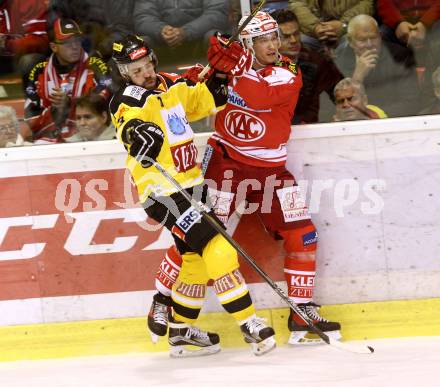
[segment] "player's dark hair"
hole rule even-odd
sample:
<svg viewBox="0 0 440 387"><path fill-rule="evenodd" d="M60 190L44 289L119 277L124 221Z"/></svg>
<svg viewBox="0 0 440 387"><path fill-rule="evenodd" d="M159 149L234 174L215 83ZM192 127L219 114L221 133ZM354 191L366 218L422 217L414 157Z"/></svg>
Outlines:
<svg viewBox="0 0 440 387"><path fill-rule="evenodd" d="M295 22L299 24L298 19L294 12L288 9L278 9L272 12L271 11L271 16L276 20L278 24L281 24L289 22Z"/></svg>

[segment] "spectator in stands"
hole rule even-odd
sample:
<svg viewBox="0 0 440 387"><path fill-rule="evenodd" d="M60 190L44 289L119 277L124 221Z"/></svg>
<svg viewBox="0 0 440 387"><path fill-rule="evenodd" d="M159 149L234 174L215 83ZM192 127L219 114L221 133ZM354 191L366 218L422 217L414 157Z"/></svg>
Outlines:
<svg viewBox="0 0 440 387"><path fill-rule="evenodd" d="M50 0L49 8L50 12L49 20L51 25L56 18L65 18L75 20L80 27L83 34L83 47L89 54L101 57L107 62L111 55L113 42L120 39L127 34L133 32L133 16L134 0L126 0L122 1L114 0Z"/></svg>
<svg viewBox="0 0 440 387"><path fill-rule="evenodd" d="M45 57L48 53L49 49L49 43L47 35L47 25L46 20L47 8L45 2L41 0L13 1L15 0L0 0L0 73L4 74L14 72L17 68L23 76L28 73L34 64Z"/></svg>
<svg viewBox="0 0 440 387"><path fill-rule="evenodd" d="M53 29L49 30L50 47L53 52L48 61L37 63L31 71L25 82L26 101L25 106L25 116L33 133L34 140L38 143L50 143L63 142L75 133L75 108L73 99L89 93L93 90L98 93L104 98L109 98L109 88L111 82L107 66L97 57L90 56L81 48L81 32L78 26L72 19L57 19L54 24Z"/></svg>
<svg viewBox="0 0 440 387"><path fill-rule="evenodd" d="M115 128L110 122L110 118L108 110L108 102L99 95L93 94L86 96L80 97L75 100L76 110L75 114L77 133L69 139L69 142L76 141L94 141L115 139Z"/></svg>
<svg viewBox="0 0 440 387"><path fill-rule="evenodd" d="M435 97L435 101L427 108L422 110L419 114L440 114L440 66L433 72L432 76L432 80Z"/></svg>
<svg viewBox="0 0 440 387"><path fill-rule="evenodd" d="M209 37L217 31L224 32L229 32L228 13L228 0L188 0L184 1L164 0L135 0L134 13L134 20L135 32L139 35L152 47L156 48L163 63L170 59L175 63L180 58L189 59L188 54L193 61L195 56L201 55L206 56L206 49Z"/></svg>
<svg viewBox="0 0 440 387"><path fill-rule="evenodd" d="M270 13L278 23L280 31L281 45L279 52L288 57L297 63L301 69L303 84L293 118L293 123L313 123L318 122L318 118L320 105L320 94L325 91L333 101L333 91L334 87L343 77L333 61L302 45L300 39L300 33L299 24L295 14L291 11L286 9L281 9Z"/></svg>
<svg viewBox="0 0 440 387"><path fill-rule="evenodd" d="M360 83L355 81L350 78L344 78L335 86L334 93L336 105L336 113L334 117L334 121L361 120L383 118L387 118L386 114L383 110L376 106L368 104L368 98L366 94L365 89Z"/></svg>
<svg viewBox="0 0 440 387"><path fill-rule="evenodd" d="M377 10L378 14L382 20L381 31L385 40L400 44L405 47L409 47L416 52L416 58L419 65L435 63L439 66L440 48L440 0L378 0L377 5Z"/></svg>
<svg viewBox="0 0 440 387"><path fill-rule="evenodd" d="M336 47L340 42L342 37L346 34L349 21L355 16L361 14L372 15L374 9L373 0L342 0L338 1L330 0L294 0L290 2L290 8L298 18L303 35L302 40L305 45L317 50L332 48Z"/></svg>
<svg viewBox="0 0 440 387"><path fill-rule="evenodd" d="M383 45L377 22L369 15L358 15L349 22L347 37L349 42L349 46L340 51L335 62L344 75L349 76L354 80L363 84L370 99L374 101L385 110L390 117L395 117L415 114L420 110L419 103L420 92L419 92L414 64L409 58L407 62L395 62L392 52L396 52L400 47L389 43Z"/></svg>
<svg viewBox="0 0 440 387"><path fill-rule="evenodd" d="M9 106L0 105L0 148L27 145L31 145L31 143L25 141L19 132L20 127L15 110Z"/></svg>

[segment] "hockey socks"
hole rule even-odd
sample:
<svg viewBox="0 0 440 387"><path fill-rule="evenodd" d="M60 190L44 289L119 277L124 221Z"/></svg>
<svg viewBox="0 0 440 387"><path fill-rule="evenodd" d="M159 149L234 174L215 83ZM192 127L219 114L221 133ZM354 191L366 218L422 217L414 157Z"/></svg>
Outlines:
<svg viewBox="0 0 440 387"><path fill-rule="evenodd" d="M232 272L228 273L221 277L214 280L213 287L219 301L225 310L238 322L245 320L255 314L255 309L253 304L246 284L238 268Z"/></svg>
<svg viewBox="0 0 440 387"><path fill-rule="evenodd" d="M334 339L340 339L340 324L336 322L331 322L319 315L319 305L313 303L313 295L316 263L315 260L301 260L290 257L285 257L285 278L287 283L289 298L301 308L302 313L312 320L317 328L326 333ZM288 343L293 345L300 344L310 344L323 343L322 339L311 331L307 325L299 315L291 310L288 322L288 328L291 333Z"/></svg>
<svg viewBox="0 0 440 387"><path fill-rule="evenodd" d="M316 264L315 260L301 260L286 256L285 259L284 273L288 289L288 297L295 303L304 303L312 301L313 297L314 283L316 271Z"/></svg>
<svg viewBox="0 0 440 387"><path fill-rule="evenodd" d="M155 283L156 289L162 294L166 296L171 296L171 291L172 287L176 281L182 266L182 258L174 245L167 250L165 257L164 257L156 274Z"/></svg>
<svg viewBox="0 0 440 387"><path fill-rule="evenodd" d="M197 320L204 302L206 295L206 284L189 284L179 280L173 285L172 295L174 315L176 320L192 324Z"/></svg>

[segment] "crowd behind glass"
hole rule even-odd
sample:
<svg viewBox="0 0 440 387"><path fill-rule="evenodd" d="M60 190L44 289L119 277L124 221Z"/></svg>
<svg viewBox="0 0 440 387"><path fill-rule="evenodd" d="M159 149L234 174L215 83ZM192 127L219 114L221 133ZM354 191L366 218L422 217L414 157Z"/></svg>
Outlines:
<svg viewBox="0 0 440 387"><path fill-rule="evenodd" d="M108 100L121 83L111 59L112 43L128 33L135 33L144 38L161 59L157 70L181 73L183 69L198 62L205 64L208 38L217 31L232 35L241 16L240 0L123 0L30 0L24 1L0 0L0 147L113 139L115 134L108 115ZM281 53L294 59L301 69L304 84L292 123L298 125L309 123L396 117L425 114L440 114L440 0L291 0L287 1L267 1L264 9L272 14L280 26ZM195 124L195 130L212 130L206 121Z"/></svg>

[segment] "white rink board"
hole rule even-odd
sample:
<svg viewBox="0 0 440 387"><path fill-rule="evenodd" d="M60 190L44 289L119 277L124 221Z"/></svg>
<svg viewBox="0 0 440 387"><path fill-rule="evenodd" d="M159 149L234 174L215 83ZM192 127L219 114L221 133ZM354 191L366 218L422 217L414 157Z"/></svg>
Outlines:
<svg viewBox="0 0 440 387"><path fill-rule="evenodd" d="M47 297L5 301L0 301L0 326L63 322L89 320L94 320L146 316L148 309L152 302L155 291L143 291L125 292L72 296ZM260 309L278 308L285 307L285 303L279 297L275 296L272 289L265 283L248 284L252 298ZM207 294L207 299L202 308L202 312L219 312L223 311L215 296L213 289L209 286ZM280 287L285 290L285 283L277 282Z"/></svg>
<svg viewBox="0 0 440 387"><path fill-rule="evenodd" d="M426 117L414 117L409 119L377 120L373 122L356 122L354 127L345 129L342 136L330 125L326 125L329 132L326 138L325 125L317 132L300 129L298 135L303 139L290 142L288 168L309 183L309 200L311 196L310 187L326 181L331 187L323 191L318 212L312 216L319 232L318 271L316 297L323 303L343 303L440 297L440 242L438 238L440 230L440 131L437 117L437 125L428 127ZM374 179L377 193L383 198L383 210L374 214L367 214L362 209L372 203L362 190ZM412 123L413 130L409 130L408 120ZM359 188L359 196L353 194ZM395 131L396 126L403 131Z"/></svg>

